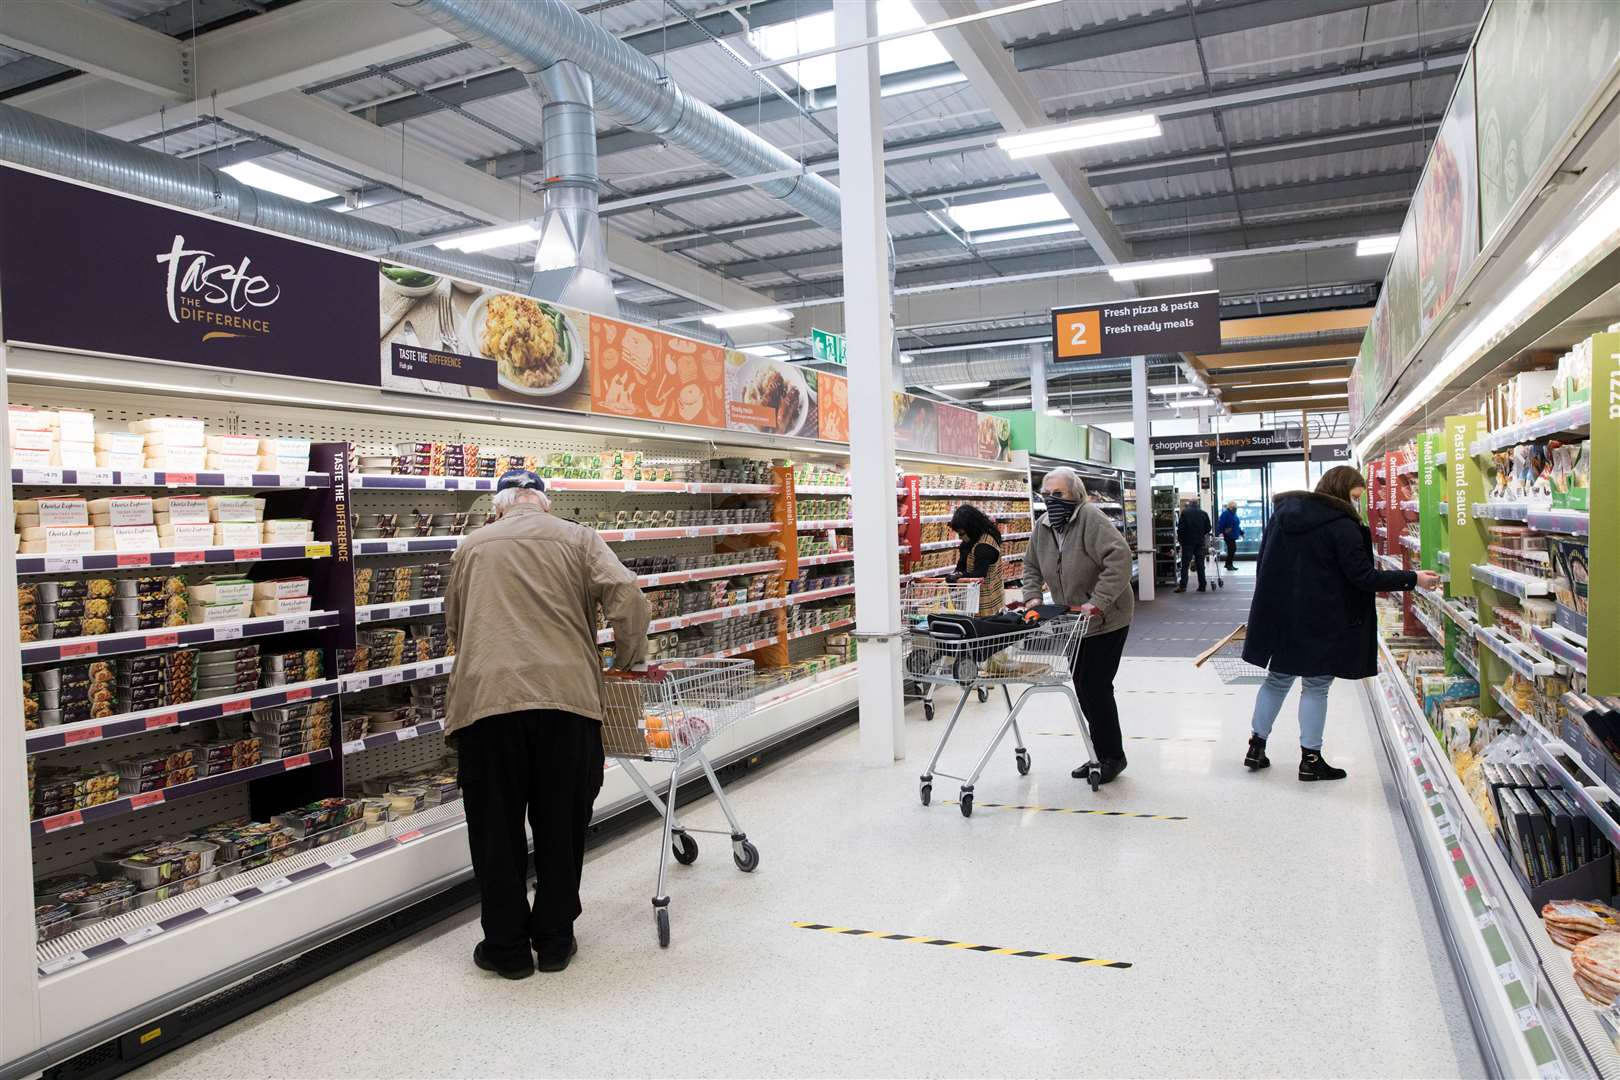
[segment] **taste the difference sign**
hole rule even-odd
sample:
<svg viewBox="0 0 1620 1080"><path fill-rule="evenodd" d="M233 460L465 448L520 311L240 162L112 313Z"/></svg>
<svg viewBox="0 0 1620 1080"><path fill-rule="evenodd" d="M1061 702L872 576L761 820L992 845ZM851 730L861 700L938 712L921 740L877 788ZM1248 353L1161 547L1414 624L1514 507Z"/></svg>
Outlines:
<svg viewBox="0 0 1620 1080"><path fill-rule="evenodd" d="M1052 312L1054 359L1061 361L1185 352L1208 352L1220 346L1219 291L1206 291L1055 308Z"/></svg>

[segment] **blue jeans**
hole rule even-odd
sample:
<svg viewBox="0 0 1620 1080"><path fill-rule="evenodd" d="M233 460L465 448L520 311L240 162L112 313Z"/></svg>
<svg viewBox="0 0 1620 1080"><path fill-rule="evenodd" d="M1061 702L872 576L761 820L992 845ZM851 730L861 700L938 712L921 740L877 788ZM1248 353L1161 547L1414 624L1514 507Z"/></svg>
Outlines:
<svg viewBox="0 0 1620 1080"><path fill-rule="evenodd" d="M1262 738L1268 738L1274 723L1296 678L1302 678L1303 684L1299 708L1300 746L1305 749L1320 751L1324 731L1329 690L1334 676L1297 676L1273 671L1269 672L1256 697L1252 721L1252 731Z"/></svg>

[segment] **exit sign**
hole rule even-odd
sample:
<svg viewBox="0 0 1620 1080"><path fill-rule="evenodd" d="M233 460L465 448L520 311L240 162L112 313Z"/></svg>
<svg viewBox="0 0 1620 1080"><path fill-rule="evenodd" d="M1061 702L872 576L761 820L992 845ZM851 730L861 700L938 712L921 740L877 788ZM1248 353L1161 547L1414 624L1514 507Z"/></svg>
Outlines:
<svg viewBox="0 0 1620 1080"><path fill-rule="evenodd" d="M815 361L846 366L844 338L840 335L812 328L812 356Z"/></svg>

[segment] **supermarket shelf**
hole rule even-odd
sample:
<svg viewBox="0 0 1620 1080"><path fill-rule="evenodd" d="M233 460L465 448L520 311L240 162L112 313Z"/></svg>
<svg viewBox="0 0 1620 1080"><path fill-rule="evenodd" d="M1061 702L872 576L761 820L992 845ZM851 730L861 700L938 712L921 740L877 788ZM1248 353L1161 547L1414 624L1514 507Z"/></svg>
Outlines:
<svg viewBox="0 0 1620 1080"><path fill-rule="evenodd" d="M1124 508L1122 504L1118 502L1090 500L1096 507L1103 510L1123 510Z"/></svg>
<svg viewBox="0 0 1620 1080"><path fill-rule="evenodd" d="M1419 537L1404 533L1399 538L1400 546L1415 553L1421 551L1421 541Z"/></svg>
<svg viewBox="0 0 1620 1080"><path fill-rule="evenodd" d="M239 695L220 697L122 714L97 720L25 731L25 750L30 753L39 753L187 725L260 709L272 708L335 696L341 690L338 681L321 679L267 688Z"/></svg>
<svg viewBox="0 0 1620 1080"><path fill-rule="evenodd" d="M355 540L354 554L364 556L394 554L438 553L453 552L459 548L465 537L460 535L440 537L409 537Z"/></svg>
<svg viewBox="0 0 1620 1080"><path fill-rule="evenodd" d="M1475 456L1559 433L1583 431L1589 428L1591 417L1591 403L1586 402L1534 419L1497 429L1471 444L1470 453Z"/></svg>
<svg viewBox="0 0 1620 1080"><path fill-rule="evenodd" d="M341 693L347 694L374 688L421 680L448 674L454 665L455 659L454 655L347 674L340 677Z"/></svg>
<svg viewBox="0 0 1620 1080"><path fill-rule="evenodd" d="M1589 511L1563 509L1531 510L1525 519L1531 528L1543 532L1589 535Z"/></svg>
<svg viewBox="0 0 1620 1080"><path fill-rule="evenodd" d="M1448 458L1446 450L1440 450L1433 455L1432 460L1433 464L1437 467L1444 467L1447 463Z"/></svg>
<svg viewBox="0 0 1620 1080"><path fill-rule="evenodd" d="M546 491L554 493L576 492L625 493L704 494L775 495L779 489L773 485L762 484L712 483L672 481L644 481L566 478L545 478ZM495 490L496 478L474 477L362 475L351 478L351 487L362 490L441 490L490 492Z"/></svg>
<svg viewBox="0 0 1620 1080"><path fill-rule="evenodd" d="M263 617L146 631L137 631L55 640L21 645L21 664L27 666L73 659L102 657L288 633L336 626L339 613L328 611L315 611L307 614Z"/></svg>
<svg viewBox="0 0 1620 1080"><path fill-rule="evenodd" d="M1379 566L1385 569L1394 570L1400 570L1404 569L1401 560L1396 556L1379 553L1375 557Z"/></svg>
<svg viewBox="0 0 1620 1080"><path fill-rule="evenodd" d="M1531 632L1536 644L1552 657L1582 674L1587 673L1587 652L1585 640L1560 627L1531 626Z"/></svg>
<svg viewBox="0 0 1620 1080"><path fill-rule="evenodd" d="M1432 639L1443 644L1445 640L1444 630L1433 621L1422 605L1413 605L1412 611L1417 620L1422 624Z"/></svg>
<svg viewBox="0 0 1620 1080"><path fill-rule="evenodd" d="M212 488L293 489L327 488L331 486L330 473L259 473L189 472L95 469L34 469L12 468L11 481L15 486L170 488Z"/></svg>
<svg viewBox="0 0 1620 1080"><path fill-rule="evenodd" d="M1525 522L1532 511L1532 505L1524 501L1493 500L1481 503L1472 503L1473 516L1478 519L1517 522Z"/></svg>
<svg viewBox="0 0 1620 1080"><path fill-rule="evenodd" d="M1567 1002L1586 1009L1585 1003L1547 983L1534 937L1539 931L1539 913L1531 909L1517 880L1450 764L1389 653L1381 642L1380 678L1364 683L1386 756L1400 791L1399 802L1417 847L1427 889L1435 905L1445 941L1489 1061L1498 1075L1566 1075L1555 1047L1577 1043Z"/></svg>
<svg viewBox="0 0 1620 1080"><path fill-rule="evenodd" d="M731 564L638 576L636 582L638 587L649 588L707 580L781 571L786 564L781 560L768 560L751 563Z"/></svg>
<svg viewBox="0 0 1620 1080"><path fill-rule="evenodd" d="M1437 563L1441 568L1449 571L1450 565L1450 554L1448 549L1444 548L1440 548L1436 553L1436 559Z"/></svg>
<svg viewBox="0 0 1620 1080"><path fill-rule="evenodd" d="M855 620L851 618L832 622L793 632L788 635L790 640L795 640L813 636L824 633L829 633L855 625Z"/></svg>
<svg viewBox="0 0 1620 1080"><path fill-rule="evenodd" d="M854 551L838 551L819 555L809 556L800 556L797 561L800 567L827 565L841 562L854 561Z"/></svg>
<svg viewBox="0 0 1620 1080"><path fill-rule="evenodd" d="M1550 660L1531 650L1528 646L1510 639L1497 627L1476 626L1473 630L1476 640L1504 661L1514 672L1529 680L1552 675L1556 670L1556 665Z"/></svg>
<svg viewBox="0 0 1620 1080"><path fill-rule="evenodd" d="M444 597L435 597L415 601L364 605L356 608L355 621L357 625L378 622L442 614L444 607Z"/></svg>
<svg viewBox="0 0 1620 1080"><path fill-rule="evenodd" d="M1030 500L1030 492L967 488L922 488L920 494L924 497L962 497L1016 500Z"/></svg>
<svg viewBox="0 0 1620 1080"><path fill-rule="evenodd" d="M1620 850L1620 824L1602 808L1599 799L1620 805L1620 798L1596 776L1592 774L1581 756L1562 741L1555 740L1550 742L1532 744L1536 755L1562 787L1572 795L1590 820L1602 830L1611 845ZM1585 777L1579 777L1567 767L1561 758L1573 764Z"/></svg>
<svg viewBox="0 0 1620 1080"><path fill-rule="evenodd" d="M819 600L854 594L853 584L790 594L737 605L700 611L654 620L648 626L648 634L660 633L737 617L742 617L793 605L810 603ZM611 628L598 632L597 640L600 645L611 642L614 636Z"/></svg>
<svg viewBox="0 0 1620 1080"><path fill-rule="evenodd" d="M1007 534L1002 537L1004 542L1012 540L1027 539L1032 536L1032 532L1024 532L1026 533Z"/></svg>
<svg viewBox="0 0 1620 1080"><path fill-rule="evenodd" d="M67 829L101 822L152 807L286 772L331 760L332 752L328 747L292 757L271 760L252 767L225 772L150 792L122 797L100 805L32 821L30 825L31 834L35 839Z"/></svg>
<svg viewBox="0 0 1620 1080"><path fill-rule="evenodd" d="M847 496L851 494L851 490L848 486L840 485L795 485L794 491L796 495ZM903 494L903 490L897 490L897 494Z"/></svg>
<svg viewBox="0 0 1620 1080"><path fill-rule="evenodd" d="M942 550L961 546L960 542L956 540L943 540L941 541L930 542L919 545L919 550L924 551Z"/></svg>
<svg viewBox="0 0 1620 1080"><path fill-rule="evenodd" d="M345 756L439 732L444 729L444 721L433 720L391 731L381 732L341 744L341 753Z"/></svg>
<svg viewBox="0 0 1620 1080"><path fill-rule="evenodd" d="M16 560L18 575L31 575L159 567L203 565L220 565L251 562L324 558L330 556L330 544L326 542L239 547L214 547L180 550L162 550L140 553L99 552L73 555L19 555Z"/></svg>
<svg viewBox="0 0 1620 1080"><path fill-rule="evenodd" d="M947 575L954 570L954 566L947 565L906 573L901 576L901 582Z"/></svg>
<svg viewBox="0 0 1620 1080"><path fill-rule="evenodd" d="M1471 569L1473 580L1520 598L1545 596L1548 592L1548 583L1546 579L1518 573L1488 564L1474 564Z"/></svg>
<svg viewBox="0 0 1620 1080"><path fill-rule="evenodd" d="M776 635L772 635L725 650L700 655L697 659L727 659L740 656L777 643L780 638Z"/></svg>
<svg viewBox="0 0 1620 1080"><path fill-rule="evenodd" d="M723 536L767 534L777 532L779 527L774 521L725 525L684 526L620 530L601 530L600 535L605 542L625 542Z"/></svg>
<svg viewBox="0 0 1620 1080"><path fill-rule="evenodd" d="M808 532L823 531L835 529L848 529L853 527L853 521L849 519L825 519L821 520L802 520L797 522L797 532ZM922 520L935 520L930 517Z"/></svg>
<svg viewBox="0 0 1620 1080"><path fill-rule="evenodd" d="M1419 504L1417 500L1404 500L1399 502L1399 507L1402 511L1414 514L1419 513Z"/></svg>
<svg viewBox="0 0 1620 1080"><path fill-rule="evenodd" d="M1511 717L1527 732L1539 736L1539 741L1554 741L1552 734L1528 713L1521 709L1501 687L1494 685L1491 689L1492 696L1507 714ZM1538 740L1532 738L1532 743Z"/></svg>
<svg viewBox="0 0 1620 1080"><path fill-rule="evenodd" d="M1459 665L1477 682L1481 682L1481 674L1476 660L1466 654L1459 651L1454 651L1454 656Z"/></svg>
<svg viewBox="0 0 1620 1080"><path fill-rule="evenodd" d="M1018 552L1005 555L1002 561L1009 562L1014 562L1023 561L1025 554L1024 552Z"/></svg>
<svg viewBox="0 0 1620 1080"><path fill-rule="evenodd" d="M1416 460L1405 460L1399 465L1394 470L1395 475L1415 475L1418 471L1418 464Z"/></svg>

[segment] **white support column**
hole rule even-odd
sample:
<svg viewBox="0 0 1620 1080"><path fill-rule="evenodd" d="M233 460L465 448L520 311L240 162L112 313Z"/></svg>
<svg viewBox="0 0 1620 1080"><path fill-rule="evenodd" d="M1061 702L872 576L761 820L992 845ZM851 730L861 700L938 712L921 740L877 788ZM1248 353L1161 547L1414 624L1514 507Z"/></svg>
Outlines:
<svg viewBox="0 0 1620 1080"><path fill-rule="evenodd" d="M1153 601L1155 593L1155 555L1156 542L1152 493L1152 478L1154 466L1150 429L1146 356L1136 356L1131 359L1133 433L1135 448L1138 566L1138 598L1143 601Z"/></svg>
<svg viewBox="0 0 1620 1080"><path fill-rule="evenodd" d="M836 64L839 111L839 170L842 199L842 244L845 274L845 331L848 339L849 411L852 507L854 528L861 759L868 765L887 766L904 757L896 538L898 525L891 372L892 296L886 269L888 256L877 51L873 45L839 51ZM846 3L834 5L836 43L846 45L877 35L875 5Z"/></svg>
<svg viewBox="0 0 1620 1080"><path fill-rule="evenodd" d="M1030 345L1031 408L1037 416L1043 415L1048 407L1047 364L1044 345Z"/></svg>
<svg viewBox="0 0 1620 1080"><path fill-rule="evenodd" d="M25 747L14 721L0 745L0 858L0 992L0 1063L12 1061L39 1048L41 1037L35 956L36 930L33 921L31 845ZM7 717L22 717L18 615L9 603L0 618L0 699ZM7 554L0 558L0 596L15 596L17 584L15 556ZM13 512L8 460L7 482L0 485L0 519L11 519ZM0 393L7 402L7 358L3 334L0 330ZM9 446L9 417L0 415L0 445Z"/></svg>

